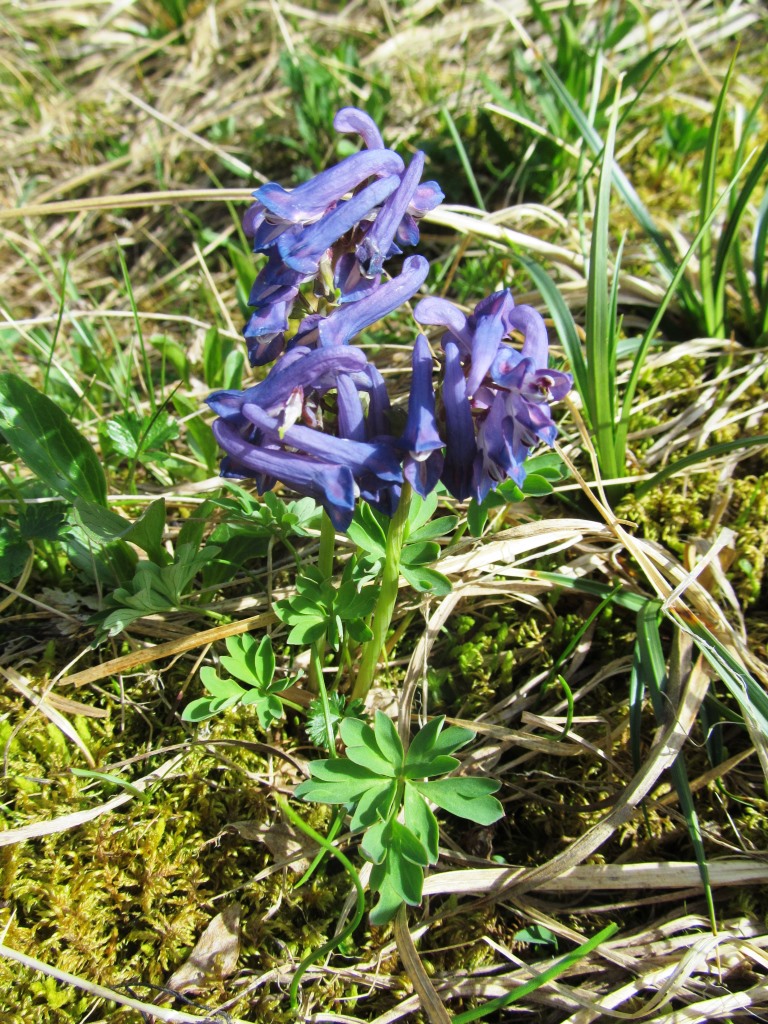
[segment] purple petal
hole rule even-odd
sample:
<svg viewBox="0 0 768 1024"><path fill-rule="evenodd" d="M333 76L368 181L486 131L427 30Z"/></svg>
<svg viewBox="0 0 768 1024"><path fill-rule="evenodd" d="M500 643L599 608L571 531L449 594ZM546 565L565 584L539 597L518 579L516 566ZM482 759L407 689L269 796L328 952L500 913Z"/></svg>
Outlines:
<svg viewBox="0 0 768 1024"><path fill-rule="evenodd" d="M438 183L434 181L428 181L420 184L417 188L412 198L408 211L413 217L418 218L437 207L444 200L444 195Z"/></svg>
<svg viewBox="0 0 768 1024"><path fill-rule="evenodd" d="M508 331L513 329L518 330L525 336L521 354L524 358L531 359L536 368L546 368L548 359L548 336L544 321L540 314L530 306L525 305L516 307L507 314L507 325Z"/></svg>
<svg viewBox="0 0 768 1024"><path fill-rule="evenodd" d="M471 333L467 327L467 318L455 305L447 300L434 296L428 296L420 301L414 309L414 318L419 324L441 326L447 329L459 345L464 355L471 355Z"/></svg>
<svg viewBox="0 0 768 1024"><path fill-rule="evenodd" d="M467 393L471 397L481 385L497 354L504 331L503 325L498 315L482 316L476 324L472 339L471 364L467 379Z"/></svg>
<svg viewBox="0 0 768 1024"><path fill-rule="evenodd" d="M342 254L336 264L334 274L334 283L341 293L339 300L341 304L357 301L372 293L379 286L381 279L380 274L370 278L363 276L358 261L352 252Z"/></svg>
<svg viewBox="0 0 768 1024"><path fill-rule="evenodd" d="M429 263L423 256L412 256L405 260L401 274L397 277L380 285L372 294L353 303L340 306L317 325L320 346L332 346L343 345L365 328L386 316L413 296L425 280L429 270Z"/></svg>
<svg viewBox="0 0 768 1024"><path fill-rule="evenodd" d="M383 443L369 443L340 438L297 424L283 428L278 420L268 415L259 405L245 404L242 411L244 416L267 436L271 435L284 443L305 453L327 459L336 464L348 466L355 477L369 475L385 483L402 481L402 473L397 455L392 447Z"/></svg>
<svg viewBox="0 0 768 1024"><path fill-rule="evenodd" d="M356 250L356 254L364 275L371 277L380 273L384 262L389 256L397 229L408 208L422 173L425 159L424 153L417 151L396 189L388 199L377 216L374 223Z"/></svg>
<svg viewBox="0 0 768 1024"><path fill-rule="evenodd" d="M336 130L342 133L354 133L360 135L369 149L384 149L384 143L378 128L372 118L364 111L354 107L346 107L339 110L334 117L333 125Z"/></svg>
<svg viewBox="0 0 768 1024"><path fill-rule="evenodd" d="M255 280L249 296L248 302L250 306L263 306L268 303L285 302L293 300L298 293L300 284L305 280L304 276L285 266L276 253L271 253L267 262L262 268Z"/></svg>
<svg viewBox="0 0 768 1024"><path fill-rule="evenodd" d="M366 430L364 413L358 389L352 379L346 375L339 375L337 382L337 398L338 432L341 437L361 442L366 440ZM319 351L334 351L332 349Z"/></svg>
<svg viewBox="0 0 768 1024"><path fill-rule="evenodd" d="M442 393L446 420L446 458L441 479L451 494L459 500L464 500L471 495L472 468L477 450L474 425L470 406L466 392L465 380L457 345L450 340L445 346L445 367Z"/></svg>
<svg viewBox="0 0 768 1024"><path fill-rule="evenodd" d="M426 337L419 333L415 343L412 356L412 378L408 406L408 416L403 441L410 453L418 454L442 448L444 443L438 432L435 415L435 394L432 381L433 361Z"/></svg>
<svg viewBox="0 0 768 1024"><path fill-rule="evenodd" d="M278 240L277 247L284 261L292 270L306 274L315 274L321 259L326 252L340 237L348 232L363 218L388 198L398 187L398 177L388 176L377 180L324 216L311 227L295 227L283 233Z"/></svg>
<svg viewBox="0 0 768 1024"><path fill-rule="evenodd" d="M444 466L444 457L442 451L435 450L417 458L413 453L406 456L403 465L403 476L410 484L414 491L424 498L433 491L440 479Z"/></svg>
<svg viewBox="0 0 768 1024"><path fill-rule="evenodd" d="M362 151L352 155L333 167L321 172L309 181L290 191L273 182L268 183L257 190L254 194L272 216L284 222L294 224L311 223L323 216L330 207L371 176L383 177L401 174L404 165L401 158L392 151L384 149Z"/></svg>
<svg viewBox="0 0 768 1024"><path fill-rule="evenodd" d="M249 476L276 478L297 492L311 497L322 504L337 529L346 531L352 519L355 503L355 482L351 471L347 466L317 461L292 453L257 447L242 439L239 434L221 419L216 419L212 425L214 435L221 448L231 457L228 472L242 471Z"/></svg>

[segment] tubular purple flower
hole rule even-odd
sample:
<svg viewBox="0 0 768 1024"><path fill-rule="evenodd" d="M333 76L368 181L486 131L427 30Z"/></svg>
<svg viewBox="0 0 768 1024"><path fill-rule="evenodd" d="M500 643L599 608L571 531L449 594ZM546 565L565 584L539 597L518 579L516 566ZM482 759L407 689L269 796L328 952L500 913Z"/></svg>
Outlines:
<svg viewBox="0 0 768 1024"><path fill-rule="evenodd" d="M266 220L291 225L310 224L324 216L328 209L371 176L386 177L400 174L404 166L402 160L394 151L383 149L361 151L346 158L336 165L320 173L310 180L290 191L274 182L267 183L254 192L254 196L266 209Z"/></svg>
<svg viewBox="0 0 768 1024"><path fill-rule="evenodd" d="M348 466L355 477L366 476L376 477L381 483L401 482L402 474L398 458L392 446L382 443L360 442L344 438L340 438L297 424L286 426L263 410L261 406L246 402L241 410L245 418L257 428L267 444L282 444L301 452L336 464Z"/></svg>
<svg viewBox="0 0 768 1024"><path fill-rule="evenodd" d="M339 379L343 376L365 389L370 385L369 367L364 353L356 348L345 347L336 349L321 349L313 350L297 348L286 354L272 367L264 380L243 391L224 390L215 392L208 397L207 403L217 415L228 420L242 415L243 404L258 404L261 408L274 415L287 403L291 395L300 388L307 392L312 390L321 395L335 388Z"/></svg>
<svg viewBox="0 0 768 1024"><path fill-rule="evenodd" d="M345 134L355 133L361 136L368 149L384 149L383 139L376 124L366 112L354 107L346 107L340 109L336 114L333 121L333 125L336 130Z"/></svg>
<svg viewBox="0 0 768 1024"><path fill-rule="evenodd" d="M302 327L296 337L296 341L306 345L317 341L322 346L332 346L345 345L364 329L386 316L412 297L425 280L429 270L429 262L422 256L412 256L405 260L401 274L389 281L383 283L372 293L356 302L340 306L327 317L313 322L306 333Z"/></svg>
<svg viewBox="0 0 768 1024"><path fill-rule="evenodd" d="M443 467L442 451L444 443L438 432L435 414L435 395L432 379L433 360L426 337L419 333L415 343L412 358L412 379L408 405L408 418L401 444L406 453L403 465L403 474L416 492L425 497L433 490L437 483Z"/></svg>
<svg viewBox="0 0 768 1024"><path fill-rule="evenodd" d="M347 530L353 517L356 495L356 487L353 475L348 466L319 461L294 453L254 445L240 435L238 431L220 418L211 425L216 441L231 459L229 472L256 478L261 491L265 490L270 479L279 479L294 491L311 497L323 506L337 530Z"/></svg>
<svg viewBox="0 0 768 1024"><path fill-rule="evenodd" d="M396 190L390 195L363 239L356 249L356 256L364 277L374 277L381 273L384 261L390 256L401 252L394 244L394 239L402 218L406 213L421 176L425 158L423 152L417 151L402 177Z"/></svg>
<svg viewBox="0 0 768 1024"><path fill-rule="evenodd" d="M398 188L399 179L393 175L377 180L356 194L352 198L341 203L310 227L297 227L289 229L280 236L277 243L278 251L289 268L302 274L313 275L317 272L320 261L330 247Z"/></svg>
<svg viewBox="0 0 768 1024"><path fill-rule="evenodd" d="M474 426L470 404L466 392L466 385L458 347L452 340L444 345L445 365L442 393L446 426L446 451L443 471L441 479L451 494L459 500L465 500L471 495L473 465L477 451Z"/></svg>
<svg viewBox="0 0 768 1024"><path fill-rule="evenodd" d="M529 306L516 307L510 291L498 291L480 301L469 318L443 299L431 297L421 301L414 310L417 321L446 327L442 340L446 356L445 380L443 392L447 435L446 461L442 479L457 499L472 496L479 502L505 478L521 484L525 475L524 462L533 446L541 442L552 445L557 433L547 402L564 397L572 385L571 375L547 368L548 340L543 318ZM524 333L522 352L503 341L514 330Z"/></svg>

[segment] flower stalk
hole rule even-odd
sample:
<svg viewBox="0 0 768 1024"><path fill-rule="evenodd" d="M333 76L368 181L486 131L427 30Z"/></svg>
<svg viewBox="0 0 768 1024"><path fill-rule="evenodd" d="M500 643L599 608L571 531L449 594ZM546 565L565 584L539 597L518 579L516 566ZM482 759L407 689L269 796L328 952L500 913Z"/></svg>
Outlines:
<svg viewBox="0 0 768 1024"><path fill-rule="evenodd" d="M365 699L371 687L380 655L383 651L387 633L391 622L399 586L401 558L405 536L405 530L411 505L412 489L408 483L404 482L397 508L390 522L387 534L386 552L379 595L370 626L373 636L364 646L359 668L352 692L352 698Z"/></svg>

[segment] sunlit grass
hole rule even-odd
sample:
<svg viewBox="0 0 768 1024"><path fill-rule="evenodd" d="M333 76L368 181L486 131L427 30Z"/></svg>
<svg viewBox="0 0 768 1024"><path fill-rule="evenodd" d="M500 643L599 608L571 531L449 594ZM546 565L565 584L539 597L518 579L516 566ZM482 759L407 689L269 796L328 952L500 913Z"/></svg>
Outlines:
<svg viewBox="0 0 768 1024"><path fill-rule="evenodd" d="M471 307L490 290L507 286L550 316L554 358L577 377L577 394L561 425L562 459L532 492L478 513L445 501L462 522L439 562L454 592L429 601L401 586L377 698L388 711L402 686L424 714L447 713L479 730L468 764L501 780L506 820L486 831L441 821L446 883L409 917L427 973L450 1013L470 1021L530 981L529 964L543 977L515 1003L527 1021L586 1023L619 1011L705 1022L717 996L729 1020L764 1013L764 847L768 751L765 557L768 547L766 312L768 308L764 12L756 5L536 4L517 20L495 6L362 4L353 11L243 2L214 5L165 1L123 5L29 3L3 8L0 59L3 204L0 208L0 373L12 373L52 401L72 427L50 440L53 463L68 444L87 454L64 483L29 457L33 440L0 445L1 744L3 764L2 942L61 970L151 1003L223 905L242 904L241 949L234 974L206 977L193 1007L222 1007L242 1021L292 1020L285 993L298 963L332 936L350 884L327 863L299 890L301 838L281 824L269 788L290 793L311 750L298 711L266 734L244 707L196 732L180 718L228 636L270 629L280 672L304 672L271 608L292 593L297 564L316 558L318 525L300 511L222 487L204 399L210 390L252 384L239 334L256 265L238 224L250 191L271 177L289 186L346 154L329 121L341 104L365 105L403 155L422 147L447 199L421 226L432 268L425 288ZM302 979L306 1016L366 1021L418 1012L388 932L362 925L325 970L318 964ZM12 1023L64 1024L115 1011L85 993L0 959L0 1007ZM366 334L378 367L395 384L406 366L414 328L406 316ZM472 872L506 864L532 872L503 894ZM559 958L582 946L584 971L557 975ZM328 832L325 810L297 804L309 825ZM586 941L614 922L620 933L594 951ZM132 794L129 787L164 765L170 774ZM83 812L92 818L64 831L61 816ZM329 679L347 671L328 656Z"/></svg>

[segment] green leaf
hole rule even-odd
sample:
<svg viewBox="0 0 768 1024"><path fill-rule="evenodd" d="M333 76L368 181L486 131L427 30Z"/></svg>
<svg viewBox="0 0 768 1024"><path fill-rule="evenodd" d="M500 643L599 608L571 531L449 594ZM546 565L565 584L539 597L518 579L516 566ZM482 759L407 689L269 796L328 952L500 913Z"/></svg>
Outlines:
<svg viewBox="0 0 768 1024"><path fill-rule="evenodd" d="M409 829L394 820L391 824L392 834L390 850L385 862L389 879L393 889L406 903L416 906L421 902L424 876L422 865L428 864L428 856L422 845Z"/></svg>
<svg viewBox="0 0 768 1024"><path fill-rule="evenodd" d="M440 551L440 547L436 542L430 541L424 541L413 543L409 540L408 544L403 548L401 559L401 564L411 567L415 567L430 563L434 561L439 557Z"/></svg>
<svg viewBox="0 0 768 1024"><path fill-rule="evenodd" d="M452 532L455 528L459 520L457 516L452 515L439 518L426 523L423 527L413 531L408 534L408 546L414 543L431 540Z"/></svg>
<svg viewBox="0 0 768 1024"><path fill-rule="evenodd" d="M381 927L387 924L395 915L404 901L394 888L392 884L385 865L381 864L373 867L370 878L370 886L373 891L378 893L379 898L369 914L369 920L372 925Z"/></svg>
<svg viewBox="0 0 768 1024"><path fill-rule="evenodd" d="M66 414L52 401L16 375L5 373L0 375L0 429L7 442L33 473L57 494L72 502L81 499L106 507L107 484L100 459L88 441L77 431Z"/></svg>
<svg viewBox="0 0 768 1024"><path fill-rule="evenodd" d="M383 777L390 778L396 776L399 766L398 762L391 762L378 743L378 737L370 725L358 719L346 719L341 723L340 734L346 748L347 758L359 765L363 766Z"/></svg>
<svg viewBox="0 0 768 1024"><path fill-rule="evenodd" d="M149 504L142 515L130 526L122 538L136 545L146 552L152 561L159 565L166 565L172 560L162 544L166 521L166 512L165 499L160 497Z"/></svg>
<svg viewBox="0 0 768 1024"><path fill-rule="evenodd" d="M523 493L527 496L534 497L542 497L552 493L553 489L552 484L542 476L535 474L528 474L523 482L522 489Z"/></svg>
<svg viewBox="0 0 768 1024"><path fill-rule="evenodd" d="M390 831L390 822L383 820L368 828L361 842L361 852L373 864L383 864L387 856L389 847L386 839Z"/></svg>
<svg viewBox="0 0 768 1024"><path fill-rule="evenodd" d="M390 764L398 771L402 766L404 758L403 747L395 727L391 719L378 709L375 714L374 727L376 742L380 751Z"/></svg>
<svg viewBox="0 0 768 1024"><path fill-rule="evenodd" d="M380 820L385 820L389 815L391 807L397 791L397 780L382 780L379 786L369 788L360 798L350 823L351 832L355 832L373 825Z"/></svg>
<svg viewBox="0 0 768 1024"><path fill-rule="evenodd" d="M23 570L31 551L30 545L22 539L16 529L7 522L0 522L0 582L10 583L20 575Z"/></svg>
<svg viewBox="0 0 768 1024"><path fill-rule="evenodd" d="M407 520L405 535L406 542L413 535L418 533L432 517L437 507L438 499L436 491L432 491L424 500L417 494L413 494Z"/></svg>
<svg viewBox="0 0 768 1024"><path fill-rule="evenodd" d="M504 812L501 803L490 795L500 789L500 783L489 779L459 777L425 782L412 781L411 785L424 797L450 813L482 825L489 825L503 817Z"/></svg>
<svg viewBox="0 0 768 1024"><path fill-rule="evenodd" d="M424 760L429 756L433 756L437 754L450 754L469 743L475 736L474 731L453 725L444 730L445 716L439 716L429 721L414 737L410 744L406 761L406 766Z"/></svg>
<svg viewBox="0 0 768 1024"><path fill-rule="evenodd" d="M449 579L443 574L426 566L411 566L401 565L401 573L410 585L420 592L427 592L437 596L444 596L451 592L452 585Z"/></svg>
<svg viewBox="0 0 768 1024"><path fill-rule="evenodd" d="M266 634L260 642L254 657L254 662L257 679L265 686L270 685L273 679L276 666L275 657L270 636Z"/></svg>
<svg viewBox="0 0 768 1024"><path fill-rule="evenodd" d="M404 823L421 842L428 855L429 863L436 864L438 859L439 828L435 816L423 798L410 784L406 783L404 790Z"/></svg>
<svg viewBox="0 0 768 1024"><path fill-rule="evenodd" d="M325 619L319 619L308 616L304 618L300 618L291 630L287 638L287 643L293 645L307 645L313 643L318 640L326 633L327 623Z"/></svg>
<svg viewBox="0 0 768 1024"><path fill-rule="evenodd" d="M244 693L243 689L238 683L231 679L221 679L212 667L206 666L200 670L200 678L207 691L213 696L219 698L226 698L235 697L239 699Z"/></svg>
<svg viewBox="0 0 768 1024"><path fill-rule="evenodd" d="M376 514L367 503L360 501L357 507L351 523L347 531L349 537L357 547L379 558L384 558L386 553L386 531Z"/></svg>
<svg viewBox="0 0 768 1024"><path fill-rule="evenodd" d="M295 796L314 802L333 804L352 804L358 802L369 789L381 786L383 780L379 774L352 762L346 757L310 762L309 766L312 778L301 783L295 790Z"/></svg>
<svg viewBox="0 0 768 1024"><path fill-rule="evenodd" d="M200 698L193 701L184 708L181 716L183 721L197 723L208 719L236 704L239 698L232 697L228 698Z"/></svg>

